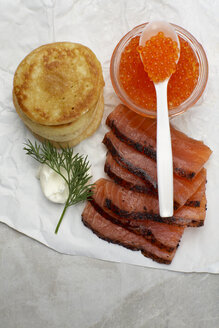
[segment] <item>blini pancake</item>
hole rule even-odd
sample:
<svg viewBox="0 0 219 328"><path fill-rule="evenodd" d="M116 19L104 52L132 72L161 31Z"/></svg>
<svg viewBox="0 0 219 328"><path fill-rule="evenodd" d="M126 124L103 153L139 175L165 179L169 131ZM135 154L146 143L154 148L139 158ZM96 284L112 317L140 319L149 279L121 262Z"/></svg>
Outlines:
<svg viewBox="0 0 219 328"><path fill-rule="evenodd" d="M53 140L46 139L32 132L35 137L40 141L43 142L47 140L49 140L55 147L60 148L60 147L64 148L69 147L73 147L75 146L85 139L92 135L98 128L101 122L103 114L104 108L104 99L102 94L95 110L95 113L94 118L87 128L85 128L83 132L76 137L70 140L58 142Z"/></svg>
<svg viewBox="0 0 219 328"><path fill-rule="evenodd" d="M14 102L17 112L20 117L24 123L33 133L46 139L49 139L54 141L61 142L70 140L75 139L82 134L85 129L91 124L93 120L97 119L96 114L98 111L98 107L103 105L103 91L100 92L99 98L96 105L91 109L81 116L76 120L70 123L60 125L50 126L40 124L32 121L21 111L19 106L17 106L17 101L13 93Z"/></svg>
<svg viewBox="0 0 219 328"><path fill-rule="evenodd" d="M88 48L80 44L68 42L58 42L41 46L33 51L25 57L18 67L14 75L13 90L15 106L19 111L24 113L29 119L36 123L44 125L60 125L70 123L78 119L88 111L94 108L98 100L104 84L101 65L93 52Z"/></svg>

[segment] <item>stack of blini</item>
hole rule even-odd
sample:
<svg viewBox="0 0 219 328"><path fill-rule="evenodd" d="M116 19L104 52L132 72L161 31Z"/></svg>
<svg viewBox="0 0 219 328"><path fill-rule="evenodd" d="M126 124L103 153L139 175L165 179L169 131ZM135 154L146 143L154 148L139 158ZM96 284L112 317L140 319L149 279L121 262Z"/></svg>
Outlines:
<svg viewBox="0 0 219 328"><path fill-rule="evenodd" d="M13 99L16 110L18 114L24 123L35 136L41 141L48 140L57 147L71 147L77 144L94 133L98 127L102 118L104 107L103 91L104 83L101 65L92 51L88 48L80 44L67 42L58 42L41 46L29 53L19 65L15 73L13 89Z"/></svg>

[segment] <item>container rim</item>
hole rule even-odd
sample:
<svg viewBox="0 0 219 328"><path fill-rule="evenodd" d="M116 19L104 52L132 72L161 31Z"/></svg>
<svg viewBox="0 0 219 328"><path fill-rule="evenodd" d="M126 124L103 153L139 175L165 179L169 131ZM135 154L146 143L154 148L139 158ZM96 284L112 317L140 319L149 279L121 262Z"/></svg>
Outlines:
<svg viewBox="0 0 219 328"><path fill-rule="evenodd" d="M206 54L204 49L200 43L196 39L192 34L183 28L175 24L170 23L174 28L177 34L189 43L196 57L199 64L199 76L197 84L192 93L184 102L177 107L169 110L169 116L171 117L176 116L184 112L194 105L199 99L202 95L205 89L208 79L208 62ZM123 103L129 108L133 110L139 114L145 116L152 118L156 118L156 111L154 110L146 109L135 104L133 102L130 97L126 94L124 90L120 84L118 78L118 70L121 54L124 48L132 38L140 34L142 30L149 22L146 22L135 27L124 35L118 43L115 48L112 55L110 63L110 76L113 87L117 95Z"/></svg>

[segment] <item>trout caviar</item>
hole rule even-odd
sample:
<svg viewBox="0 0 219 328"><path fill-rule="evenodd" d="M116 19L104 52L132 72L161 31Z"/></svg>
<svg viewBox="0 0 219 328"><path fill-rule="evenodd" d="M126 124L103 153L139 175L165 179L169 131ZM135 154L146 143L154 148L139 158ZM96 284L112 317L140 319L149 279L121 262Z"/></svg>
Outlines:
<svg viewBox="0 0 219 328"><path fill-rule="evenodd" d="M139 46L137 49L141 56L142 61L144 66L144 70L148 73L149 78L154 82L159 82L163 81L172 75L176 70L176 62L178 58L179 49L176 41L174 41L170 38L165 36L163 32L159 32L158 34L152 37L146 41L145 46Z"/></svg>
<svg viewBox="0 0 219 328"><path fill-rule="evenodd" d="M139 35L131 39L131 40L122 53L119 66L119 80L124 90L136 105L151 110L156 110L156 94L153 82L150 79L145 71L138 51L139 41ZM185 101L192 93L198 81L199 73L199 65L193 51L188 42L179 37L180 45L180 57L176 67L176 71L172 75L169 81L167 93L168 95L168 105L169 109L175 108Z"/></svg>

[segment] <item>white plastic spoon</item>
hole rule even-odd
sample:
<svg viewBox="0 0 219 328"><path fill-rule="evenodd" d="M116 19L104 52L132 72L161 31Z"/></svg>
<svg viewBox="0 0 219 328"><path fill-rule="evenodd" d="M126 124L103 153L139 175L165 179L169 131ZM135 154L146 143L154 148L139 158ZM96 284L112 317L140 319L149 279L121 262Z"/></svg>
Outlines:
<svg viewBox="0 0 219 328"><path fill-rule="evenodd" d="M173 172L172 153L171 140L169 120L168 114L167 91L167 87L170 77L170 75L167 79L162 82L154 83L156 91L157 103L157 172L158 186L159 208L159 212L161 217L169 217L173 216ZM139 43L140 46L145 46L146 41L159 32L163 32L166 37L170 37L172 40L177 42L180 51L180 45L178 37L173 27L169 23L161 21L155 21L146 25L145 29L142 32Z"/></svg>

